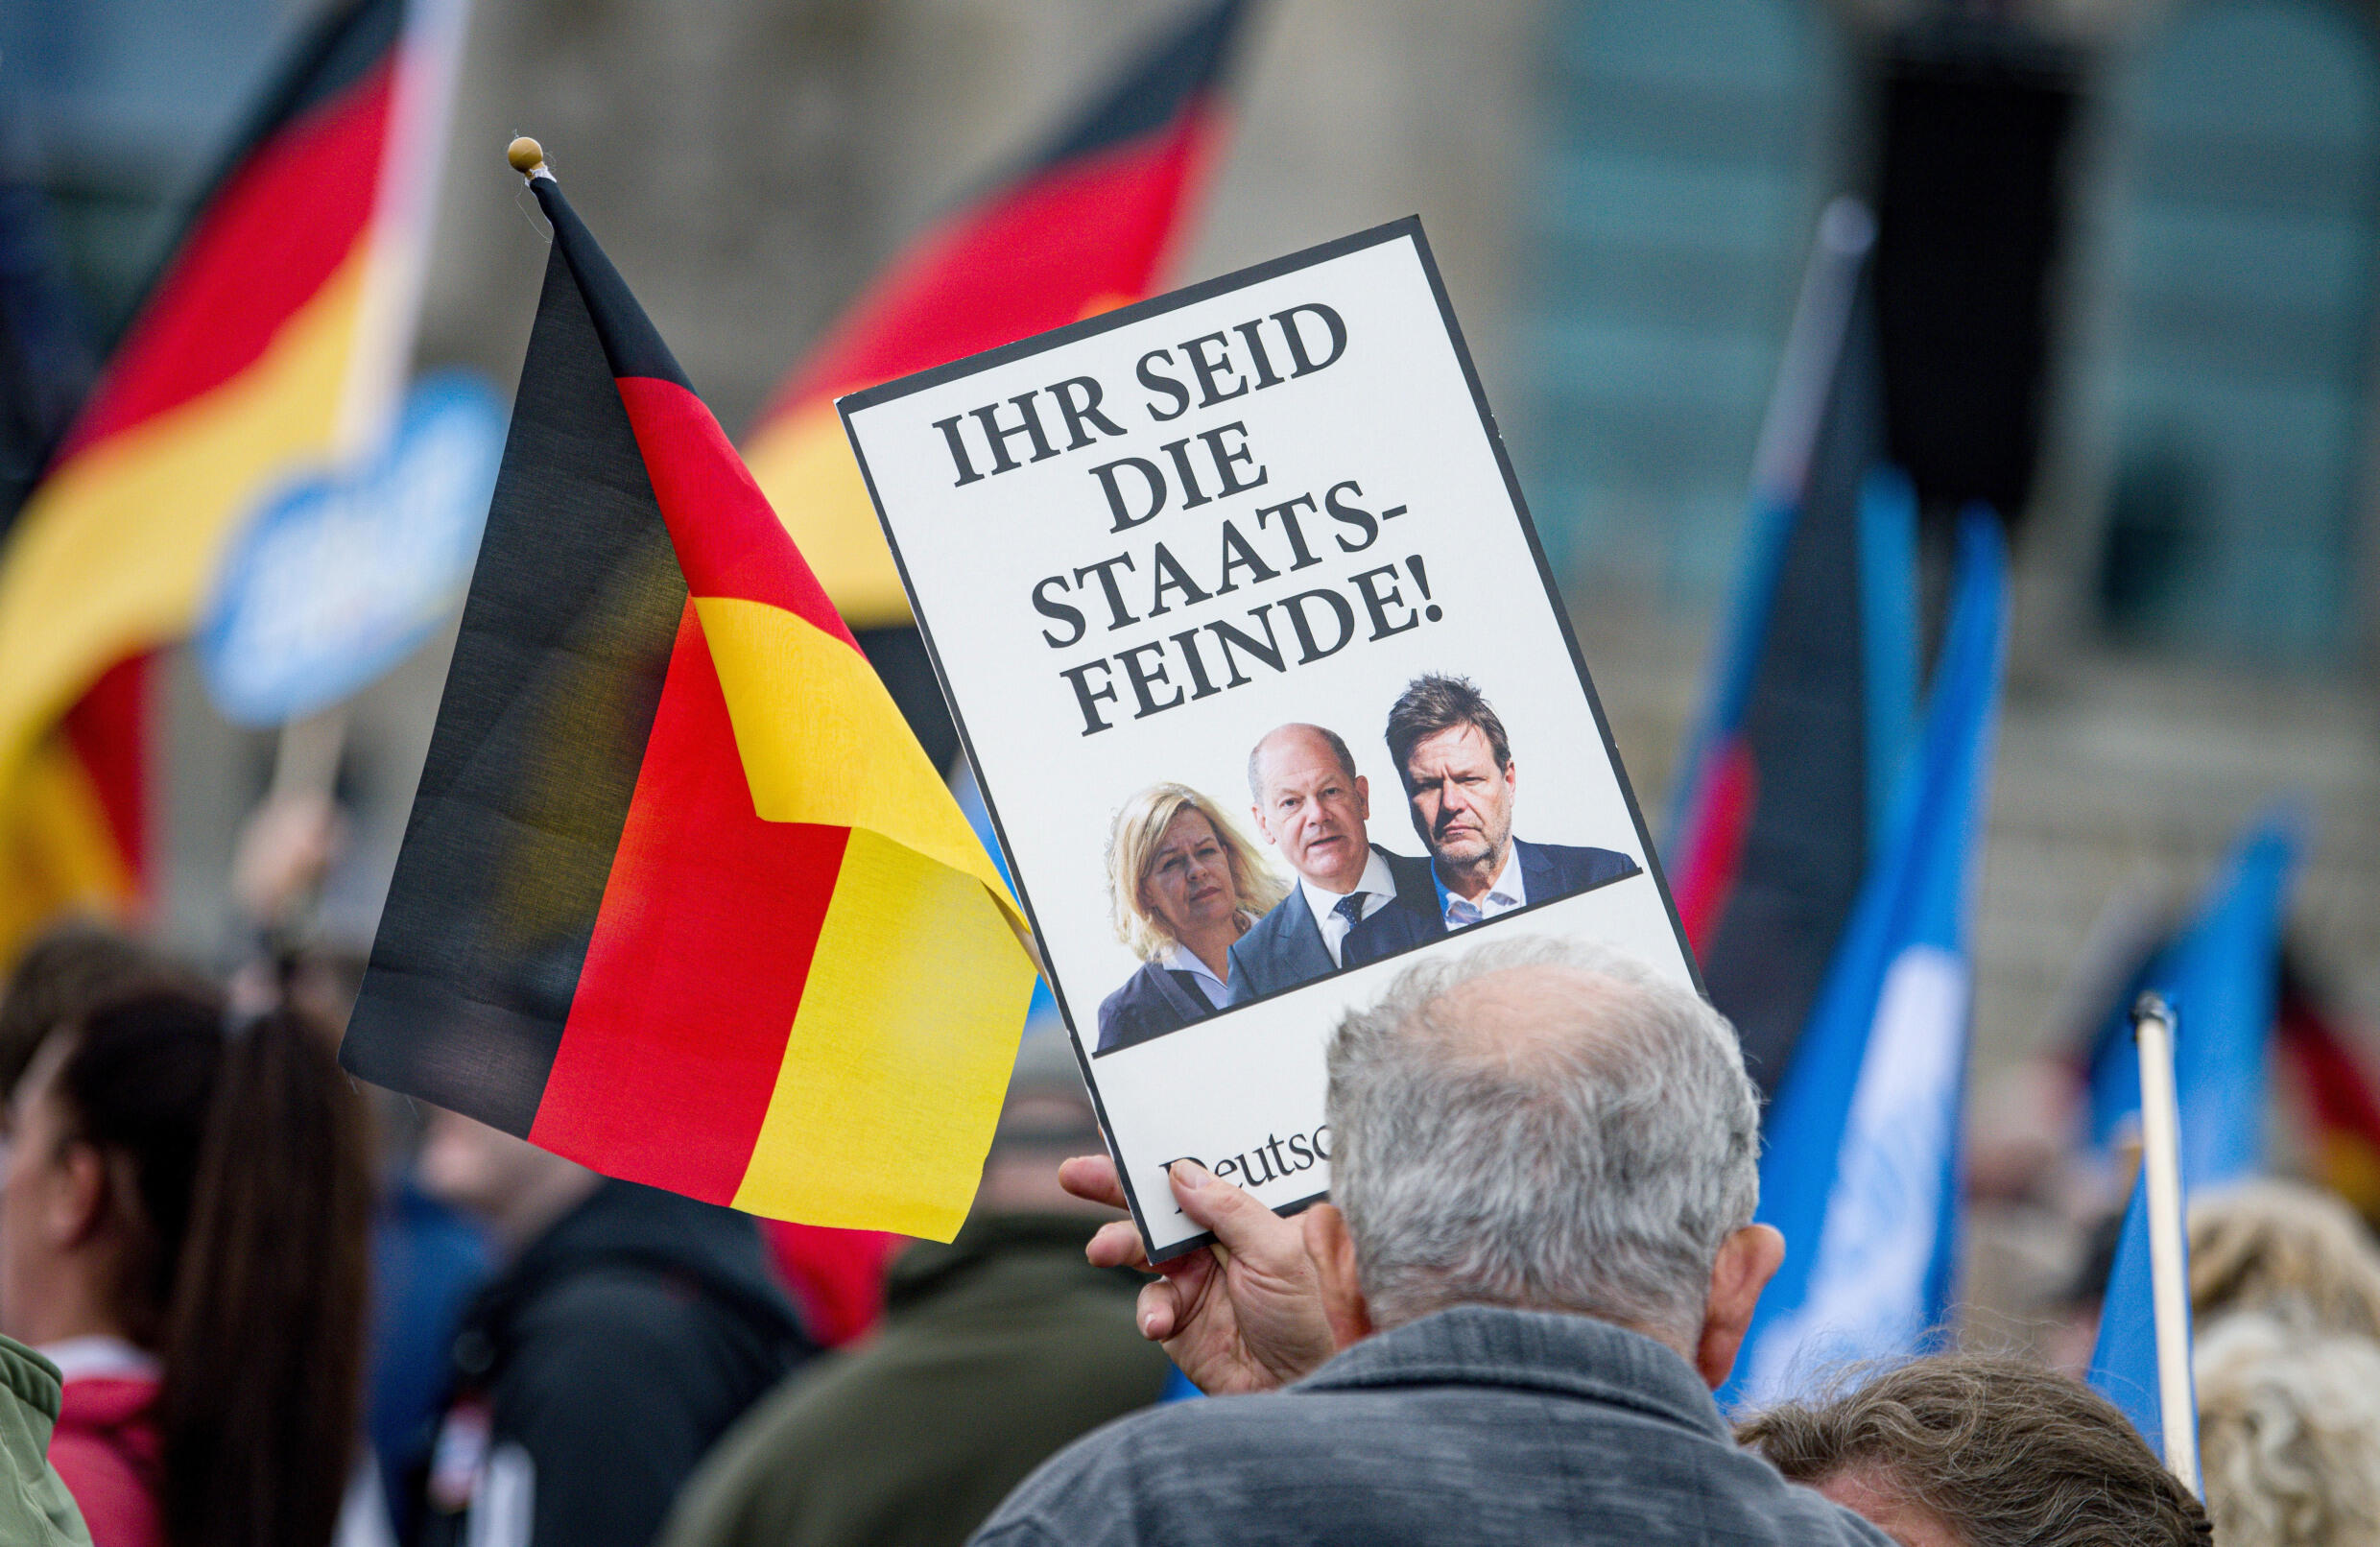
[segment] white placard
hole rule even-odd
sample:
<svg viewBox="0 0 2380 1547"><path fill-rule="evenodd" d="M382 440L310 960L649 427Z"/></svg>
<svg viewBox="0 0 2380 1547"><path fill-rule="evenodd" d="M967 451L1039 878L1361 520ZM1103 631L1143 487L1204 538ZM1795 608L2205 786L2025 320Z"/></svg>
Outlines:
<svg viewBox="0 0 2380 1547"><path fill-rule="evenodd" d="M1697 988L1692 961L1417 220L1406 220L846 397L844 416L1042 949L1153 1259L1205 1240L1173 1203L1163 1168L1188 1155L1285 1211L1322 1197L1329 1185L1323 1048L1344 1008L1373 999L1415 955L1524 930L1592 935ZM1218 974L1193 948L1151 962L1125 942L1110 896L1108 851L1118 814L1157 784L1184 785L1237 828L1287 898L1235 940ZM1214 950L1216 914L1257 881L1178 841L1207 830L1192 817L1126 900L1153 952L1193 936ZM1369 852L1392 883L1351 928L1321 920ZM1323 741L1290 725L1335 731L1355 766L1348 779ZM1412 750L1392 762L1392 709Z"/></svg>

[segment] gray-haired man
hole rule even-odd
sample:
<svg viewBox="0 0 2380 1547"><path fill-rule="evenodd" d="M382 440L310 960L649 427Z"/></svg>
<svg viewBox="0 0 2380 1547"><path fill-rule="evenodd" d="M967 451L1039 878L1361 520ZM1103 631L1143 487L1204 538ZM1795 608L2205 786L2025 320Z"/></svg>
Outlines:
<svg viewBox="0 0 2380 1547"><path fill-rule="evenodd" d="M1280 1221L1243 1191L1177 1166L1176 1197L1227 1249L1181 1258L1141 1295L1140 1323L1205 1391L1270 1393L1173 1407L1121 1421L1064 1451L1020 1487L976 1538L987 1545L1488 1542L1890 1544L1876 1529L1736 1449L1708 1391L1725 1379L1783 1242L1751 1219L1756 1197L1756 1100L1726 1023L1692 995L1594 947L1526 937L1411 967L1376 1008L1345 1016L1328 1053L1336 1206ZM1072 1160L1062 1179L1078 1194L1120 1199L1111 1164ZM1129 1226L1108 1226L1091 1249L1095 1263L1138 1261Z"/></svg>

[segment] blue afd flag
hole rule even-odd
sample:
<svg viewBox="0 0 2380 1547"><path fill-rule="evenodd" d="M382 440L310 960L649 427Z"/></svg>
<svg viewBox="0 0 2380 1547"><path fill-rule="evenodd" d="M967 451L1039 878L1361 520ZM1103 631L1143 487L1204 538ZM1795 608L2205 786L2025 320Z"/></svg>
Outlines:
<svg viewBox="0 0 2380 1547"><path fill-rule="evenodd" d="M2153 956L2110 1012L2091 1058L2089 1111L2093 1143L2110 1149L2140 1109L2138 1067L2130 1028L2130 1005L2143 988L2163 994L2177 1017L2176 1072L2183 1180L2195 1190L2255 1175L2265 1169L2265 1128L2282 933L2289 884L2301 845L2303 818L2296 804L2283 801L2261 815L2239 840L2189 925Z"/></svg>
<svg viewBox="0 0 2380 1547"><path fill-rule="evenodd" d="M1760 1218L1785 1233L1789 1255L1761 1301L1727 1394L1760 1404L1781 1398L1840 1362L1917 1352L1947 1302L1955 1235L1956 1172L1970 992L1965 926L1996 717L2006 614L2004 548L1990 513L1974 508L1962 519L1952 607L1918 748L1821 995L1765 1123Z"/></svg>
<svg viewBox="0 0 2380 1547"><path fill-rule="evenodd" d="M1734 1024L1750 1075L1770 1096L1790 1065L1875 855L1916 733L1916 497L1907 478L1888 466L1880 346L1866 270L1874 223L1857 202L1839 198L1823 216L1775 383L1754 469L1746 563L1700 715L1684 750L1663 858L1679 918L1696 949L1709 999Z"/></svg>
<svg viewBox="0 0 2380 1547"><path fill-rule="evenodd" d="M2087 1382L2125 1413L2151 1447L2159 1457L2165 1454L2155 1338L2145 1168L2134 1185L2102 1308L2102 1317ZM2176 1055L2178 1066L2185 1032L2177 1021ZM2186 1231L2183 1240L2183 1276L2188 1279ZM2185 1214L2189 1188L2186 1179L2182 1190ZM2196 1412L2195 1392L2187 1406Z"/></svg>
<svg viewBox="0 0 2380 1547"><path fill-rule="evenodd" d="M192 641L202 679L226 719L251 727L274 726L327 707L367 686L413 652L452 616L467 592L505 443L507 416L493 390L471 372L444 369L417 382L387 444L359 465L313 470L269 497L229 545Z"/></svg>

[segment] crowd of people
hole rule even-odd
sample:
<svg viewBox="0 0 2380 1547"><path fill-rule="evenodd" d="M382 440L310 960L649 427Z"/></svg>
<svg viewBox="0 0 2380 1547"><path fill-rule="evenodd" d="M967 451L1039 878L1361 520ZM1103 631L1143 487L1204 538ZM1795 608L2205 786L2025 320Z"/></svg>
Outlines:
<svg viewBox="0 0 2380 1547"><path fill-rule="evenodd" d="M873 1331L834 1347L751 1218L612 1179L460 1117L385 1106L336 1068L333 1007L289 973L276 992L226 988L105 928L70 925L23 956L0 1003L7 1140L0 1206L0 1541L131 1547L645 1546L1514 1541L1897 1543L1910 1546L2380 1543L2380 1248L2342 1203L2272 1181L2196 1201L2190 1226L2205 1503L2194 1498L2110 1404L2070 1376L2022 1357L1963 1350L1840 1372L1815 1395L1731 1418L1717 1404L1764 1286L1793 1245L1757 1222L1759 1103L1728 1024L1699 998L1596 946L1529 936L1422 959L1329 1041L1332 1200L1286 1219L1189 1161L1172 1168L1174 1199L1216 1244L1151 1269L1063 1035L1025 1038L973 1214L952 1244L913 1243L891 1262Z"/></svg>

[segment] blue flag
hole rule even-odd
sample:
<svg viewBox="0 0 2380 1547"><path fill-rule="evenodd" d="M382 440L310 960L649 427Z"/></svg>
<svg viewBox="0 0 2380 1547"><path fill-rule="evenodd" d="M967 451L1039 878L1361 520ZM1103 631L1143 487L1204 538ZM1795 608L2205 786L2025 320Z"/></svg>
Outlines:
<svg viewBox="0 0 2380 1547"><path fill-rule="evenodd" d="M2104 1300L2100 1326L2087 1382L2123 1411L2152 1448L2161 1456L2165 1454L2155 1335L2145 1169L2136 1178ZM2179 1065L2181 1040L2188 1035L2178 1024L2176 1057ZM2187 1237L2183 1239L2183 1276L2187 1279ZM2185 1178L2182 1197L2185 1213L2189 1187ZM2196 1413L2195 1392L2188 1405Z"/></svg>
<svg viewBox="0 0 2380 1547"><path fill-rule="evenodd" d="M2301 819L2295 807L2282 803L2261 816L2240 839L2190 924L2149 960L2110 1016L2091 1059L2090 1107L2092 1137L2108 1147L2141 1110L2137 1052L2129 1027L2131 999L2144 988L2159 991L2176 1012L2175 1065L2184 1209L2190 1192L2254 1175L2265 1166L2264 1122L2270 1081L2269 1064L2288 884L2299 849ZM2106 1290L2089 1382L2126 1413L2154 1450L2164 1451L2144 1174L2136 1178Z"/></svg>
<svg viewBox="0 0 2380 1547"><path fill-rule="evenodd" d="M1918 747L1821 994L1766 1121L1760 1218L1785 1233L1789 1256L1761 1301L1727 1394L1763 1404L1789 1394L1837 1363L1917 1352L1948 1299L1955 1239L1956 1174L1970 994L1966 921L1998 702L2006 607L2003 539L1988 512L1972 509L1962 521L1952 606Z"/></svg>
<svg viewBox="0 0 2380 1547"><path fill-rule="evenodd" d="M2284 803L2265 812L2240 839L2189 925L2153 956L2111 1012L2091 1058L2089 1101L2091 1136L2095 1145L2109 1149L2141 1108L2137 1061L2130 1028L2130 1008L2140 989L2154 988L2164 996L2177 1016L2176 1073L2183 1179L2194 1190L2255 1175L2265 1169L2265 1127L2281 940L2289 882L2299 847L2302 820L2295 805Z"/></svg>
<svg viewBox="0 0 2380 1547"><path fill-rule="evenodd" d="M963 757L949 781L954 798L1005 883L1013 892L1015 885L971 763ZM1036 979L1024 1025L1028 1032L1038 1024L1060 1025L1053 993L1046 979Z"/></svg>
<svg viewBox="0 0 2380 1547"><path fill-rule="evenodd" d="M471 371L436 371L416 384L385 446L358 465L312 469L271 492L230 541L191 643L214 705L233 724L253 727L275 726L336 704L393 669L452 617L468 590L504 449L508 418L495 391Z"/></svg>

